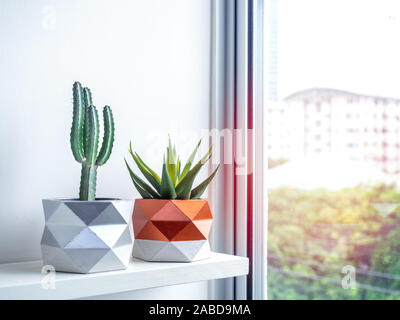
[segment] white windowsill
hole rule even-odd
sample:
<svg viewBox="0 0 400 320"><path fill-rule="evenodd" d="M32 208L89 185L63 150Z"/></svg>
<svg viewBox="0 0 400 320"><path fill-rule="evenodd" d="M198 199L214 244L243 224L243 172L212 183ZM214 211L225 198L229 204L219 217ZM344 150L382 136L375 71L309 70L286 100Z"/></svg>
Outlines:
<svg viewBox="0 0 400 320"><path fill-rule="evenodd" d="M55 273L55 289L43 289L42 282L46 288L48 275L42 273L42 261L36 261L0 264L0 299L74 299L121 292L202 281L245 275L248 273L249 265L247 258L217 253L213 253L209 259L188 263L147 262L134 258L126 270L89 274L76 274L59 272Z"/></svg>

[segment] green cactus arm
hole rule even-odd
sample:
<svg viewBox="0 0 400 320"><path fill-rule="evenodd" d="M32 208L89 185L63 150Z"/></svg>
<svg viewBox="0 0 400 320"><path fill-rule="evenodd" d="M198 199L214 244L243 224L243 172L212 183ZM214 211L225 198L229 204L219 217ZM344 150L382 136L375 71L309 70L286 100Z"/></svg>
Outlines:
<svg viewBox="0 0 400 320"><path fill-rule="evenodd" d="M181 173L179 178L178 183L182 180L189 171L193 162L193 161L201 143L202 139L200 139L198 143L192 153L189 157Z"/></svg>
<svg viewBox="0 0 400 320"><path fill-rule="evenodd" d="M217 166L217 167L210 176L201 183L191 191L190 198L193 199L199 199L206 189L209 184L212 180L216 174L218 169L220 165Z"/></svg>
<svg viewBox="0 0 400 320"><path fill-rule="evenodd" d="M164 156L162 171L162 180L160 192L161 198L166 199L175 199L176 197L176 192L174 186L168 173L167 168L166 162Z"/></svg>
<svg viewBox="0 0 400 320"><path fill-rule="evenodd" d="M98 156L96 161L96 165L100 166L104 164L109 158L111 154L113 146L114 138L114 122L112 112L110 107L109 106L105 106L103 110L104 126L104 135L102 145Z"/></svg>
<svg viewBox="0 0 400 320"><path fill-rule="evenodd" d="M95 106L89 106L87 115L88 119L87 123L88 127L87 144L87 149L85 154L86 160L86 164L89 166L94 166L96 161L98 147L99 133L99 125L98 114L97 110Z"/></svg>
<svg viewBox="0 0 400 320"><path fill-rule="evenodd" d="M97 166L89 166L85 163L83 163L82 166L81 176L80 189L80 193L79 193L81 202L82 201L94 201L95 199L96 190L97 170Z"/></svg>
<svg viewBox="0 0 400 320"><path fill-rule="evenodd" d="M84 101L86 108L87 108L92 105L93 105L92 100L92 95L90 89L86 87L84 87L83 90L83 95Z"/></svg>
<svg viewBox="0 0 400 320"><path fill-rule="evenodd" d="M87 128L87 113L88 107L92 105L92 103L93 105L91 92L89 88L85 87L84 89L83 87L83 101L84 105L85 119L83 129L83 150L84 154L86 152L87 136L88 135Z"/></svg>
<svg viewBox="0 0 400 320"><path fill-rule="evenodd" d="M71 150L76 161L82 163L85 157L83 147L84 133L84 129L85 113L83 100L82 87L79 82L75 82L73 86L73 118L70 137Z"/></svg>
<svg viewBox="0 0 400 320"><path fill-rule="evenodd" d="M142 194L142 190L147 191L145 192L146 196L150 195L152 199L153 198L160 198L160 195L156 192L145 182L133 172L126 160L125 158L124 160L130 175L133 183L134 183L134 185L140 194ZM140 188L140 190L136 187L139 186Z"/></svg>

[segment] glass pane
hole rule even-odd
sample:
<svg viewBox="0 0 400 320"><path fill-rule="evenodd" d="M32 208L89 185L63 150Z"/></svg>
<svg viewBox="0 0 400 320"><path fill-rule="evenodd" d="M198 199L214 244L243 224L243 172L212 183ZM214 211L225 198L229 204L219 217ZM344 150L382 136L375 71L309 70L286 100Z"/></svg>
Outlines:
<svg viewBox="0 0 400 320"><path fill-rule="evenodd" d="M400 62L400 2L395 0L324 0L268 0L265 4L265 140L268 157L268 171L265 179L268 189L268 270L267 283L269 299L400 299L400 193L398 175L400 171Z"/></svg>

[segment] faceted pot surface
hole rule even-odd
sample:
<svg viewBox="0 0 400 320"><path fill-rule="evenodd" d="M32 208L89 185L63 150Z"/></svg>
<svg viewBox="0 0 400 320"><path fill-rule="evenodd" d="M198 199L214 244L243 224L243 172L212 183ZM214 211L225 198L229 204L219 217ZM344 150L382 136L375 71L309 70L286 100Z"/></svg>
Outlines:
<svg viewBox="0 0 400 320"><path fill-rule="evenodd" d="M133 243L132 238L132 227L131 220L133 201L118 199L100 199L93 201L81 201L74 199L43 199L43 204L45 219L45 226L41 242L42 257L44 265L51 265L58 271L80 273L90 273L125 269L129 262Z"/></svg>
<svg viewBox="0 0 400 320"><path fill-rule="evenodd" d="M198 260L208 258L210 254L210 250L208 238L212 223L212 215L207 200L203 199L189 200L174 200L136 199L132 218L135 238L133 250L133 256L148 261L168 261L189 262Z"/></svg>

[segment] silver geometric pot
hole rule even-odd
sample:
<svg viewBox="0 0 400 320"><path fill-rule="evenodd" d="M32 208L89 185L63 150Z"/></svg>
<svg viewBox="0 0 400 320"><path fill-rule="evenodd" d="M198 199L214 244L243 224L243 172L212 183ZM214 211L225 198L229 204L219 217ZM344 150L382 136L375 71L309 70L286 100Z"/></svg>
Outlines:
<svg viewBox="0 0 400 320"><path fill-rule="evenodd" d="M93 201L80 201L76 199L42 199L45 218L45 226L41 242L42 257L44 265L52 265L58 271L80 273L90 273L125 269L128 265L132 250L132 214L133 200L109 199L97 199Z"/></svg>

